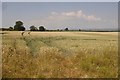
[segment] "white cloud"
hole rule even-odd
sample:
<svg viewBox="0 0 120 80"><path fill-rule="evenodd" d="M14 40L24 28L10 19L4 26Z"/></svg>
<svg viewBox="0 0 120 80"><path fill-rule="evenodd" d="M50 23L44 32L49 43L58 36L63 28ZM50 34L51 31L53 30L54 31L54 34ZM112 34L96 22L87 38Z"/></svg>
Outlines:
<svg viewBox="0 0 120 80"><path fill-rule="evenodd" d="M101 19L102 18L98 18L92 15L88 16L87 17L88 20L100 21Z"/></svg>
<svg viewBox="0 0 120 80"><path fill-rule="evenodd" d="M76 16L76 13L74 12L67 12L69 13L63 12L62 15L65 16Z"/></svg>
<svg viewBox="0 0 120 80"><path fill-rule="evenodd" d="M59 13L55 12L51 12L52 15L57 15Z"/></svg>
<svg viewBox="0 0 120 80"><path fill-rule="evenodd" d="M61 15L65 17L66 16L67 17L71 17L78 18L91 21L100 21L102 19L100 18L99 18L93 15L88 15L84 14L82 10L74 12L63 12L58 15L61 16Z"/></svg>
<svg viewBox="0 0 120 80"><path fill-rule="evenodd" d="M84 14L82 10L80 10L78 11L64 12L54 12L54 11L50 13L51 14L41 19L31 21L30 23L38 24L39 26L39 24L47 26L66 26L64 25L68 26L66 25L72 26L86 23L87 20L88 21L90 22L87 22L87 25L89 23L93 23L93 24L101 20L101 18L97 17L94 15L86 15L85 12Z"/></svg>
<svg viewBox="0 0 120 80"><path fill-rule="evenodd" d="M81 10L76 12L78 13L76 14L78 18L79 17L83 16L84 17L85 16Z"/></svg>
<svg viewBox="0 0 120 80"><path fill-rule="evenodd" d="M60 22L60 21L64 22L70 20L75 20L73 21L78 20L92 21L99 21L102 19L98 17L97 17L94 15L86 15L85 12L84 14L82 10L80 10L78 11L64 12L59 13L57 12L53 12L55 11L51 12L51 14L50 15L42 19L33 21L31 22L38 23L44 23L42 24L47 23L49 23L54 21L55 22Z"/></svg>

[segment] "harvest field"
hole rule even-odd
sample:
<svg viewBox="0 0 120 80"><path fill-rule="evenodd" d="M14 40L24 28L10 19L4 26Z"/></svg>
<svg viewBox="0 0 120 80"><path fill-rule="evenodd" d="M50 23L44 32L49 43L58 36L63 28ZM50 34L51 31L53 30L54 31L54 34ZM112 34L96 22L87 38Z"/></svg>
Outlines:
<svg viewBox="0 0 120 80"><path fill-rule="evenodd" d="M19 32L15 31L4 31L2 35L2 74L3 78L113 78L118 76L118 33L116 32L66 32L31 32L30 36L27 32L22 37L20 30Z"/></svg>

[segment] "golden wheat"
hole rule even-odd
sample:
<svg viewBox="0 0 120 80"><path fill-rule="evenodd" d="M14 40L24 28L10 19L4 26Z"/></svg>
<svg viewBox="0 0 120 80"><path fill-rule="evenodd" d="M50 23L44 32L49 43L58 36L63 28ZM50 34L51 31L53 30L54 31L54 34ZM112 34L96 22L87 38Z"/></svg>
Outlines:
<svg viewBox="0 0 120 80"><path fill-rule="evenodd" d="M76 78L94 78L92 77L99 78L113 78L118 76L118 61L118 33L116 32L88 32L32 32L29 36L26 31L24 35L25 36L21 36L21 32L7 31L2 36L2 63L3 63L2 67L3 71L2 70L3 78L71 78L69 77Z"/></svg>

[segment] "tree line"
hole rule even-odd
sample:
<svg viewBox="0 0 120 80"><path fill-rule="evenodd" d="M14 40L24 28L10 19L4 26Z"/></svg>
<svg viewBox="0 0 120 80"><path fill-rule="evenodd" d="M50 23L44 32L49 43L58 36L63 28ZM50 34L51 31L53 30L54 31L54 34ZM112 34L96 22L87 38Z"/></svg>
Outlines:
<svg viewBox="0 0 120 80"><path fill-rule="evenodd" d="M15 24L14 28L10 27L9 29L17 31L25 31L26 30L24 26L23 27L23 22L21 21L17 21ZM42 26L39 27L39 30L34 26L30 26L30 31L44 31L47 30Z"/></svg>
<svg viewBox="0 0 120 80"><path fill-rule="evenodd" d="M27 29L23 26L23 22L21 21L16 21L14 27L4 28L2 28L3 32L4 30L13 31L25 31ZM54 30L47 30L44 26L40 26L39 29L33 25L29 27L30 29L30 31L62 31L64 30L58 30L60 29ZM68 30L70 29L66 28L65 27L64 31L70 31ZM81 31L81 29L78 30Z"/></svg>

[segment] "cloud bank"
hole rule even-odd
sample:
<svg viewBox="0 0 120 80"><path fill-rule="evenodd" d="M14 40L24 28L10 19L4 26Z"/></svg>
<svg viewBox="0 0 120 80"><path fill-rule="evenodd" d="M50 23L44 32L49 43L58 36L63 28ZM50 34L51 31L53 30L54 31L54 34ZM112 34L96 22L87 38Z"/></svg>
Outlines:
<svg viewBox="0 0 120 80"><path fill-rule="evenodd" d="M73 17L71 18L76 18L83 19L89 21L100 21L102 19L98 17L97 17L94 15L88 15L84 14L82 10L77 11L75 12L76 11L68 12L64 12L60 13L56 12L51 12L52 15L49 17L53 17L51 18L55 17L56 19L56 16L65 17L66 18L67 17L68 18Z"/></svg>
<svg viewBox="0 0 120 80"><path fill-rule="evenodd" d="M102 21L101 18L94 15L89 15L85 14L82 10L77 10L79 11L64 12L58 12L52 11L45 17L41 19L42 18L35 20L33 20L29 23L32 23L40 25L44 25L51 28L55 29L60 27L61 29L63 27L64 29L64 26L68 26L72 28L74 27L75 29L75 26L85 26L89 25L90 27L90 25L98 23Z"/></svg>

